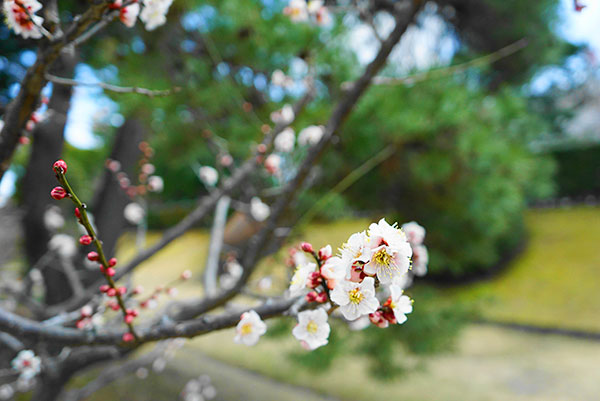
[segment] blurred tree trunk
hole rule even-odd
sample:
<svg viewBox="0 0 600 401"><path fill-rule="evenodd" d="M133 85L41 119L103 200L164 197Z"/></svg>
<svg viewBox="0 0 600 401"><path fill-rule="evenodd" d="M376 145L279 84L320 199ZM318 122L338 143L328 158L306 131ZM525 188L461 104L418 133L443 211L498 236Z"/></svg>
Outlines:
<svg viewBox="0 0 600 401"><path fill-rule="evenodd" d="M123 209L131 200L120 186L115 174L108 169L106 169L97 188L96 192L91 203L91 209L93 213L99 236L103 243L104 251L108 257L113 257L117 241L127 224L123 214ZM122 171L128 175L133 186L137 181L137 162L140 158L141 152L138 146L145 136L145 128L141 121L135 117L129 117L117 131L111 153L109 158L120 162Z"/></svg>
<svg viewBox="0 0 600 401"><path fill-rule="evenodd" d="M51 166L61 155L64 143L64 131L72 93L72 87L55 85L48 105L48 114L45 120L36 125L32 133L32 141L30 157L22 183L22 198L24 215L22 221L24 232L24 246L28 263L32 267L47 251L47 245L51 235L44 223L44 215L48 207L54 202L49 194L51 190L57 183ZM46 268L42 270L46 286L46 304L54 304L66 299L70 296L71 292L69 288L64 285L66 281L64 273L56 269ZM52 69L52 73L64 77L73 77L76 60L75 55L64 52Z"/></svg>

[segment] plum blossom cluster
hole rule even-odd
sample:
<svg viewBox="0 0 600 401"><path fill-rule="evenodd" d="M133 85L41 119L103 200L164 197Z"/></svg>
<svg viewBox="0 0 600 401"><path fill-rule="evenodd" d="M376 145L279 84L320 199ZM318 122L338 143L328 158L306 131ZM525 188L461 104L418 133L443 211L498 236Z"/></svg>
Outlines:
<svg viewBox="0 0 600 401"><path fill-rule="evenodd" d="M293 22L307 22L311 21L321 26L328 25L331 21L331 17L327 8L322 0L290 0L290 1L283 11L284 14L289 16Z"/></svg>
<svg viewBox="0 0 600 401"><path fill-rule="evenodd" d="M305 349L312 350L327 344L331 328L327 318L334 313L339 314L352 325L364 327L362 322L384 328L392 324L403 324L413 309L413 302L403 291L407 286L407 278L411 273L411 255L414 259L413 266L418 266L420 276L426 273L427 255L423 242L426 230L415 222L405 224L402 229L381 219L378 223L371 224L367 230L352 235L334 257L330 244L316 251L310 243L302 243L299 249L293 249L288 263L295 268L288 291L291 297L304 296L307 308L297 314L298 322L292 333ZM254 311L245 313L237 327L236 341L252 346L266 330L266 326Z"/></svg>
<svg viewBox="0 0 600 401"><path fill-rule="evenodd" d="M42 17L34 14L42 8L42 4L35 0L4 0L3 5L3 10L7 26L17 34L22 36L24 38L38 39L43 36L41 28L40 28L44 20Z"/></svg>
<svg viewBox="0 0 600 401"><path fill-rule="evenodd" d="M123 4L123 0L115 0L110 6L110 8L119 10L119 18L124 25L130 28L134 26L138 17L145 24L145 28L149 31L153 30L162 25L166 22L166 15L172 3L172 0L142 0L141 4L136 0L128 4Z"/></svg>

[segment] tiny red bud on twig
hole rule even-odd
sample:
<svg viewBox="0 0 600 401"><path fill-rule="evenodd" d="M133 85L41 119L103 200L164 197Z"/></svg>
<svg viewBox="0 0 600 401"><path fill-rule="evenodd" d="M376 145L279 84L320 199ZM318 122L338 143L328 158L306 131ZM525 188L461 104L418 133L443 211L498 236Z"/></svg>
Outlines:
<svg viewBox="0 0 600 401"><path fill-rule="evenodd" d="M60 159L61 160L56 161L53 166L54 170L59 172L62 174L66 174L67 170L67 164L64 160Z"/></svg>
<svg viewBox="0 0 600 401"><path fill-rule="evenodd" d="M92 237L88 235L84 235L80 237L79 241L81 245L90 245L92 242Z"/></svg>
<svg viewBox="0 0 600 401"><path fill-rule="evenodd" d="M75 215L78 219L81 218L81 214L79 208L75 208L75 212L74 210Z"/></svg>
<svg viewBox="0 0 600 401"><path fill-rule="evenodd" d="M309 303L314 302L316 301L318 296L317 292L313 291L307 293L305 297L306 301Z"/></svg>
<svg viewBox="0 0 600 401"><path fill-rule="evenodd" d="M128 332L123 335L123 341L126 342L132 342L134 341L134 337L132 333Z"/></svg>
<svg viewBox="0 0 600 401"><path fill-rule="evenodd" d="M66 197L67 195L67 193L63 187L57 186L58 187L54 187L51 191L51 197L56 200L60 200Z"/></svg>
<svg viewBox="0 0 600 401"><path fill-rule="evenodd" d="M127 288L123 286L118 288L118 291L120 295L125 295L127 292Z"/></svg>
<svg viewBox="0 0 600 401"><path fill-rule="evenodd" d="M109 268L106 269L106 274L111 277L113 277L115 274L116 273L114 268L109 267Z"/></svg>
<svg viewBox="0 0 600 401"><path fill-rule="evenodd" d="M100 291L103 293L107 292L110 288L111 287L107 284L105 284L100 286Z"/></svg>
<svg viewBox="0 0 600 401"><path fill-rule="evenodd" d="M320 292L322 293L318 293L316 300L316 301L320 303L324 303L327 302L328 298L327 294L324 292Z"/></svg>
<svg viewBox="0 0 600 401"><path fill-rule="evenodd" d="M109 259L108 264L110 267L114 267L117 263L117 259L113 257Z"/></svg>
<svg viewBox="0 0 600 401"><path fill-rule="evenodd" d="M125 323L130 324L133 322L134 318L134 316L130 315L126 315L124 318Z"/></svg>
<svg viewBox="0 0 600 401"><path fill-rule="evenodd" d="M93 261L97 261L99 258L99 254L97 252L93 251L92 251L87 254L87 256L88 260Z"/></svg>
<svg viewBox="0 0 600 401"><path fill-rule="evenodd" d="M301 248L304 252L311 253L313 252L313 248L311 244L307 242L303 242L302 244L301 242Z"/></svg>
<svg viewBox="0 0 600 401"><path fill-rule="evenodd" d="M106 293L109 297L115 297L117 292L115 288L109 288Z"/></svg>

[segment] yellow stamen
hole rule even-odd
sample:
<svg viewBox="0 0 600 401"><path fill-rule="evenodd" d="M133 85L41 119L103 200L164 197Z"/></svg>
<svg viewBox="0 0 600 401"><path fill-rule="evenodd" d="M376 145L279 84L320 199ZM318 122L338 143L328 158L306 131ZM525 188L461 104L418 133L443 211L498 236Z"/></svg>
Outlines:
<svg viewBox="0 0 600 401"><path fill-rule="evenodd" d="M309 321L306 327L307 332L313 334L315 334L318 330L318 326L313 320Z"/></svg>
<svg viewBox="0 0 600 401"><path fill-rule="evenodd" d="M252 324L248 323L246 323L242 325L241 330L240 330L242 335L246 335L252 333Z"/></svg>
<svg viewBox="0 0 600 401"><path fill-rule="evenodd" d="M349 292L349 301L355 304L359 304L362 300L364 297L365 296L361 293L359 288L355 288Z"/></svg>

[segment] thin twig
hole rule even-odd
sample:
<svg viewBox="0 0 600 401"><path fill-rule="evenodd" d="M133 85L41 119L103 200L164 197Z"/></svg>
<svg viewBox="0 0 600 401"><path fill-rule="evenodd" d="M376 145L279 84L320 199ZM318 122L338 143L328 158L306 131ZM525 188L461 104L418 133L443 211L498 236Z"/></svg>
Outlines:
<svg viewBox="0 0 600 401"><path fill-rule="evenodd" d="M45 78L49 81L60 85L73 86L98 87L105 90L117 93L134 93L152 97L158 97L167 96L180 91L181 87L175 87L171 89L161 90L155 90L139 87L123 87L101 82L82 82L66 78L59 77L46 73Z"/></svg>

